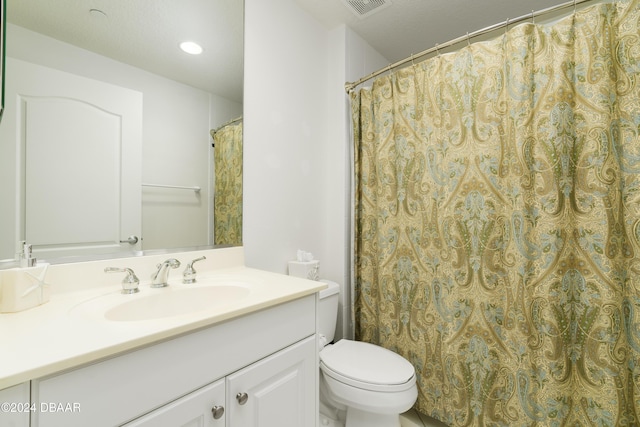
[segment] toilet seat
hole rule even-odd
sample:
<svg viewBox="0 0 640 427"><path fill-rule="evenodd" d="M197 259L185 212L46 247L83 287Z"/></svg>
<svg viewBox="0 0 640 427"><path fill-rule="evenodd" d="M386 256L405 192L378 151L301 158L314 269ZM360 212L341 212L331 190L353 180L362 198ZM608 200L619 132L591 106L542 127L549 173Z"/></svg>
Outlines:
<svg viewBox="0 0 640 427"><path fill-rule="evenodd" d="M350 386L365 390L385 392L398 392L407 390L414 386L416 380L414 367L403 357L389 350L369 343L347 340L341 340L334 344L326 347L320 352L320 367L325 374L334 379Z"/></svg>

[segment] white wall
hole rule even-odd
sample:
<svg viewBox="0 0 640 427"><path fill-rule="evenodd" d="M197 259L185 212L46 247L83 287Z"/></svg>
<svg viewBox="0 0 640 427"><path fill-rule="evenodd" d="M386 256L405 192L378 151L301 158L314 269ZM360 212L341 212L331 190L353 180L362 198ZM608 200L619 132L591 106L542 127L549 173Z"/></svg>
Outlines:
<svg viewBox="0 0 640 427"><path fill-rule="evenodd" d="M370 74L389 65L390 61L384 57L374 49L356 33L347 27L346 32L346 58L345 77L347 82L354 82L361 78ZM371 85L371 80L362 84L365 85Z"/></svg>
<svg viewBox="0 0 640 427"><path fill-rule="evenodd" d="M353 81L389 63L372 49L348 27L326 29L290 0L245 0L245 81L244 138L245 158L244 241L246 261L249 266L282 273L287 273L287 261L295 258L297 249L309 250L320 260L320 276L337 282L342 286L341 308L337 336L350 336L350 293L350 235L351 201L350 112L344 86L345 81Z"/></svg>
<svg viewBox="0 0 640 427"><path fill-rule="evenodd" d="M200 186L203 190L199 195L189 191L143 189L143 245L145 249L202 245L209 243L210 228L209 207L209 187L210 129L242 114L242 105L203 91L109 59L41 35L14 25L7 25L7 55L16 58L129 88L143 93L143 157L142 172L143 182L192 186ZM0 244L0 259L13 256L14 246L15 203L7 204L3 203L0 213ZM15 158L3 160L3 178L0 190L4 194L11 194L15 192L14 166ZM12 107L12 100L4 100L8 109Z"/></svg>
<svg viewBox="0 0 640 427"><path fill-rule="evenodd" d="M287 261L295 258L297 248L312 252L321 263L321 272L325 269L327 231L323 219L327 209L325 195L326 178L330 172L320 160L325 158L328 132L327 63L329 45L326 30L290 0L245 0L245 11L244 164L244 190L243 241L247 265L281 273L287 273Z"/></svg>

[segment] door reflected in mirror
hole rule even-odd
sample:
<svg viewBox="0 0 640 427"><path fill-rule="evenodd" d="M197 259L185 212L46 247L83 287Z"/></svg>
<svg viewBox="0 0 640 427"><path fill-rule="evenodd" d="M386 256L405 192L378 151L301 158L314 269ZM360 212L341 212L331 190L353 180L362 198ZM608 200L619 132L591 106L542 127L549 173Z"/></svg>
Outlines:
<svg viewBox="0 0 640 427"><path fill-rule="evenodd" d="M227 225L219 230L236 230L231 240L216 237L215 229L224 221L215 219L214 206L217 197L222 208L223 193L215 194L214 185L224 189L229 176L242 176L242 154L232 162L217 160L211 131L242 115L243 4L236 0L136 0L113 0L96 9L76 0L7 0L5 104L4 118L0 124L0 168L5 170L0 186L4 202L0 208L0 260L14 259L18 241L27 240L38 258L50 260L64 256L86 256L208 246L224 240L224 244L241 244L241 190L239 200L240 210L223 210ZM139 100L139 113L124 113L114 106L123 92ZM204 48L200 55L190 55L178 49L181 41L195 41ZM219 168L230 166L235 169L227 174ZM78 94L64 89L83 88Z"/></svg>

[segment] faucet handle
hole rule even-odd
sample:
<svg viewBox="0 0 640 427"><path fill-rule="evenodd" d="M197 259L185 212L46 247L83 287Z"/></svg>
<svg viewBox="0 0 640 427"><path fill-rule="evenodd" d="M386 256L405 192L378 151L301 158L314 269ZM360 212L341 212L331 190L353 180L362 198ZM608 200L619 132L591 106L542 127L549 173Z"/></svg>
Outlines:
<svg viewBox="0 0 640 427"><path fill-rule="evenodd" d="M123 272L128 273L122 281L122 289L121 293L126 294L131 294L139 292L139 280L132 269L128 268L107 267L104 269L105 273L116 272Z"/></svg>
<svg viewBox="0 0 640 427"><path fill-rule="evenodd" d="M187 265L184 271L183 276L183 283L187 284L191 284L196 282L196 272L193 266L194 263L206 259L206 258L207 257L203 256L201 257L193 260L189 263Z"/></svg>

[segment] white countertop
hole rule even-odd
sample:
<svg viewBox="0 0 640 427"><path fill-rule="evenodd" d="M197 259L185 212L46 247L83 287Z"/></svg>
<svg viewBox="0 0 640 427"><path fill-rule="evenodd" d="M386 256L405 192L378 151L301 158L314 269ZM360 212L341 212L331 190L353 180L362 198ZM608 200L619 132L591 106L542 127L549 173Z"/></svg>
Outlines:
<svg viewBox="0 0 640 427"><path fill-rule="evenodd" d="M198 270L198 282L194 285L183 285L179 273L173 273L169 280L170 288L150 289L148 283L142 282L139 294L121 295L119 280L115 284L76 290L67 289L60 293L53 292L50 301L40 306L17 313L0 314L0 336L2 341L0 353L0 389L45 376L205 327L227 320L309 295L326 288L324 283L253 269L238 265L226 268L211 262L215 268ZM250 289L249 294L241 299L192 313L151 320L125 321L113 321L105 319L95 308L95 302L108 295L104 300L111 304L120 300L125 301L164 291L170 292L191 286L203 286L212 282L222 284L226 281L241 282ZM96 266L95 270L103 269L103 265L115 263L107 261ZM94 304L91 310L82 309L88 304Z"/></svg>

